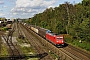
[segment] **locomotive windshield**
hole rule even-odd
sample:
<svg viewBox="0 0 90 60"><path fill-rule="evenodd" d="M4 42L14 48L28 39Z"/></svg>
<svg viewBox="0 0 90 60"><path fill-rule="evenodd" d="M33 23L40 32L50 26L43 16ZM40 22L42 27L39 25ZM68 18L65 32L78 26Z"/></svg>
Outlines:
<svg viewBox="0 0 90 60"><path fill-rule="evenodd" d="M62 37L57 37L57 40L62 40L64 38Z"/></svg>

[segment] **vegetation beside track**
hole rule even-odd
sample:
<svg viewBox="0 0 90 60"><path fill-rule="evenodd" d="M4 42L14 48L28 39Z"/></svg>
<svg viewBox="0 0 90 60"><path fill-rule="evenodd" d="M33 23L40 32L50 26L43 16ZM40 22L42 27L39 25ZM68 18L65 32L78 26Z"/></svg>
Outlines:
<svg viewBox="0 0 90 60"><path fill-rule="evenodd" d="M67 34L64 34L65 42L66 42L73 45L81 48L89 52L90 52L90 42L82 41L78 40Z"/></svg>
<svg viewBox="0 0 90 60"><path fill-rule="evenodd" d="M1 54L0 55L3 56L7 56L8 55L8 51L7 50L6 45L2 44L1 48L2 46L1 50Z"/></svg>
<svg viewBox="0 0 90 60"><path fill-rule="evenodd" d="M28 40L26 39L19 39L17 38L18 43L21 48L21 51L22 49L25 54L26 54L30 52L34 53L35 52L31 47L29 43L24 40Z"/></svg>
<svg viewBox="0 0 90 60"><path fill-rule="evenodd" d="M6 46L2 41L1 34L0 37L0 56L4 56L4 57L8 55L7 47Z"/></svg>
<svg viewBox="0 0 90 60"><path fill-rule="evenodd" d="M17 38L18 43L20 48L22 51L27 57L24 59L36 60L38 60L38 58L31 58L26 55L32 54L33 56L35 53L35 51L33 50L28 42L25 41L28 39L21 39Z"/></svg>

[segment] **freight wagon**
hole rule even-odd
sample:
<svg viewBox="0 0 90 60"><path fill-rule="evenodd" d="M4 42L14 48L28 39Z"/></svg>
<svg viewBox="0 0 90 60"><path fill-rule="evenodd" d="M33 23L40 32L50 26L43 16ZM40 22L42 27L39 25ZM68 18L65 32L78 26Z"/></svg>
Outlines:
<svg viewBox="0 0 90 60"><path fill-rule="evenodd" d="M63 47L64 45L64 37L62 35L58 35L54 33L47 29L42 28L37 26L32 25L28 25L29 29L30 29L41 36L46 39L53 44L58 47Z"/></svg>

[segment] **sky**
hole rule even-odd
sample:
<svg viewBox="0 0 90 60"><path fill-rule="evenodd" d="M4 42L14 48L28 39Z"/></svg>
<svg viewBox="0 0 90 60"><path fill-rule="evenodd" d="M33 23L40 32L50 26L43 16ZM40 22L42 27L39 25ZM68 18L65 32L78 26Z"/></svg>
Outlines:
<svg viewBox="0 0 90 60"><path fill-rule="evenodd" d="M81 2L83 0L0 0L0 17L11 18L9 19L14 18L30 18L34 16L36 14L43 12L46 8L53 7L53 8L59 6L59 5L64 3L68 1L69 2L73 4L76 4Z"/></svg>

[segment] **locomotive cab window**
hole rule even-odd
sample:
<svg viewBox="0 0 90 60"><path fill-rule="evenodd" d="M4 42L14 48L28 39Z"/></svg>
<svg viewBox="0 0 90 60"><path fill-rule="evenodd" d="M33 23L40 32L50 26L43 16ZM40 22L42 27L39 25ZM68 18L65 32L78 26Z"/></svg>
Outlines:
<svg viewBox="0 0 90 60"><path fill-rule="evenodd" d="M56 39L58 40L62 40L64 38L60 37L58 38Z"/></svg>

